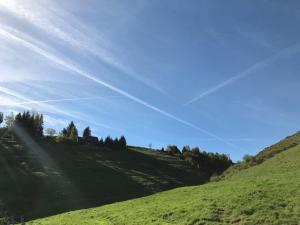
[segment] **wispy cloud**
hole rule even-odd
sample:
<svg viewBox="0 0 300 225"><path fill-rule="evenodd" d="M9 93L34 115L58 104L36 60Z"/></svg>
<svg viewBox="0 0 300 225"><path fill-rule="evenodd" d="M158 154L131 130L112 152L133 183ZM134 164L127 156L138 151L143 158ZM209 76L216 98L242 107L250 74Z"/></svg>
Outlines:
<svg viewBox="0 0 300 225"><path fill-rule="evenodd" d="M22 38L0 27L0 36L4 37L8 40L21 44L27 48L44 57L54 63L59 65L65 69L67 69L71 72L103 86L127 98L156 112L182 124L199 131L203 133L236 149L236 150L240 150L239 147L210 132L185 120L178 117L174 115L156 107L149 103L121 89L106 82L79 68L59 57L53 54Z"/></svg>
<svg viewBox="0 0 300 225"><path fill-rule="evenodd" d="M11 96L21 100L25 102L35 102L39 107L49 111L49 112L53 112L61 114L65 116L76 118L77 117L76 115L65 111L57 108L57 107L52 106L48 104L46 104L42 102L35 101L29 98L25 97L19 93L15 91L8 88L2 87L0 85L0 92L4 93ZM4 106L5 106L5 103L1 104ZM1 36L1 31L0 34Z"/></svg>
<svg viewBox="0 0 300 225"><path fill-rule="evenodd" d="M34 100L30 101L16 102L12 102L0 103L0 106L13 106L20 105L37 104L44 103L59 102L76 101L86 100L99 99L103 99L106 97L102 97L97 96L93 97L87 97L69 98L52 99L42 100ZM0 93L1 91L1 86L0 88Z"/></svg>
<svg viewBox="0 0 300 225"><path fill-rule="evenodd" d="M47 103L56 102L71 101L88 100L98 98L104 98L102 97L95 97L79 98L57 99L52 99L41 101L33 100L29 98L25 97L19 93L13 90L3 87L0 86L0 93L3 93L18 99L22 100L24 102L14 102L0 103L0 106L16 106L26 110L33 110L37 107L32 107L32 105L34 105L38 106L39 110L45 111L51 113L57 113L61 115L65 116L69 118L73 118L80 121L87 122L95 126L107 128L106 129L116 130L120 131L120 129L111 126L106 124L97 122L97 123L88 120L85 116L81 115L78 115L78 113L71 113L65 110L62 110L59 108L49 104ZM26 105L29 105L30 103L31 107L26 107Z"/></svg>
<svg viewBox="0 0 300 225"><path fill-rule="evenodd" d="M128 76L161 93L168 95L158 84L146 77L136 73L133 69L127 66L113 54L114 50L108 40L92 31L92 29L74 18L71 14L52 3L49 11L49 7L35 1L30 4L23 4L14 0L2 0L0 3L1 7L15 16L25 21L49 34L57 39L59 39L72 46L76 47L81 53L89 54L97 58L97 59L115 69L123 74ZM70 24L76 24L76 27L75 27ZM98 39L96 43L95 36ZM34 7L34 10L31 8ZM46 7L48 10L45 10ZM72 22L65 22L70 21Z"/></svg>
<svg viewBox="0 0 300 225"><path fill-rule="evenodd" d="M203 98L215 93L224 88L242 79L251 75L255 75L255 72L276 62L280 60L290 56L294 54L299 53L300 49L300 44L296 44L283 49L282 50L263 60L256 63L248 68L242 72L234 76L205 91L199 95L198 95L186 103L185 105L188 105L193 103Z"/></svg>

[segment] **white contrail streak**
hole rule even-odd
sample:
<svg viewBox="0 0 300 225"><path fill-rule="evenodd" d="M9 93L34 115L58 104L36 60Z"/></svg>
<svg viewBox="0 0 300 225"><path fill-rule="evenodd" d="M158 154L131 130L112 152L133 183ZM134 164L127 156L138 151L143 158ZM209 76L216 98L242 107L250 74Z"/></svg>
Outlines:
<svg viewBox="0 0 300 225"><path fill-rule="evenodd" d="M23 100L23 102L5 103L0 103L0 106L20 106L28 104L37 104L41 107L43 107L51 112L55 112L65 116L74 118L82 121L91 123L96 126L100 126L108 129L112 129L116 130L116 128L114 128L108 125L100 123L94 123L85 119L81 116L76 115L59 109L56 107L46 104L47 103L54 102L71 101L76 100L80 100L96 98L105 98L103 97L95 97L79 98L59 99L54 99L41 101L37 101L27 98L24 97L18 93L10 89L6 88L0 86L0 92L1 92L19 99Z"/></svg>
<svg viewBox="0 0 300 225"><path fill-rule="evenodd" d="M56 99L38 100L33 100L20 102L16 102L0 103L0 106L9 106L20 105L35 104L46 103L57 102L74 101L86 100L99 99L103 99L106 97L102 97L98 96L100 97L89 97L67 98ZM1 88L0 90L1 92Z"/></svg>
<svg viewBox="0 0 300 225"><path fill-rule="evenodd" d="M188 105L214 93L227 86L238 81L239 80L251 75L256 71L269 65L274 63L280 59L287 57L288 57L292 54L297 54L300 50L300 44L295 44L297 45L290 46L267 58L263 60L258 62L245 70L242 72L234 76L207 90L186 103L185 105Z"/></svg>
<svg viewBox="0 0 300 225"><path fill-rule="evenodd" d="M1 92L19 99L23 100L25 102L34 102L42 107L51 111L53 111L61 114L66 116L76 118L77 116L66 112L62 110L58 109L55 107L49 105L42 102L35 101L31 99L27 98L12 90L7 88L3 87L0 86L0 92ZM1 104L0 105L5 106L5 103ZM0 34L1 36L1 32L0 30Z"/></svg>
<svg viewBox="0 0 300 225"><path fill-rule="evenodd" d="M144 84L149 87L162 93L168 95L165 91L152 81L144 77L142 78L133 70L125 65L113 55L106 46L108 41L105 39L101 38L101 43L106 43L101 46L97 45L91 37L97 36L89 30L84 24L82 24L66 11L52 5L57 14L53 15L50 10L45 10L44 4L39 4L33 1L26 4L12 0L0 0L0 7L13 14L13 15L26 21L30 24L40 29L56 38L61 40L72 46L74 46L96 57L101 61L122 73ZM66 22L66 16L71 23ZM76 28L70 24L77 24Z"/></svg>
<svg viewBox="0 0 300 225"><path fill-rule="evenodd" d="M228 142L222 138L203 129L191 123L173 115L152 105L148 103L143 100L132 95L127 92L120 89L100 79L95 77L87 72L82 70L71 64L42 49L35 45L5 30L0 28L0 34L6 38L14 41L21 44L51 61L79 75L97 83L117 93L130 99L135 102L136 102L165 116L187 126L197 130L226 144L237 149L240 148Z"/></svg>

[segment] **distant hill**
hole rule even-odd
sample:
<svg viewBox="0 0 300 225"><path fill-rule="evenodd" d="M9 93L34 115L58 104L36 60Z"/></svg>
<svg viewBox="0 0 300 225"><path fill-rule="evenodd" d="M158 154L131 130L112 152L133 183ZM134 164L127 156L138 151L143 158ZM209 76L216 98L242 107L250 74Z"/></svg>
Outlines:
<svg viewBox="0 0 300 225"><path fill-rule="evenodd" d="M5 209L9 214L18 217L23 215L27 220L51 215L62 212L78 209L97 206L148 195L158 192L182 186L201 184L209 179L207 174L175 156L171 156L164 153L143 148L132 147L124 151L113 151L107 148L90 145L66 144L47 141L38 143L31 141L27 142L28 148L14 139L0 139L0 207Z"/></svg>
<svg viewBox="0 0 300 225"><path fill-rule="evenodd" d="M268 224L272 225L281 224L294 225L299 224L300 218L300 145L297 144L299 140L299 133L266 149L250 160L258 161L256 163L244 162L245 166L241 166L234 172L224 177L223 180L198 186L179 188L172 190L137 199L95 208L76 211L63 214L34 221L29 223L31 225L51 225L55 224L76 225L84 224L88 225L101 224L126 224L130 225L151 224L186 224L190 225L195 224L246 224L250 225L259 224Z"/></svg>

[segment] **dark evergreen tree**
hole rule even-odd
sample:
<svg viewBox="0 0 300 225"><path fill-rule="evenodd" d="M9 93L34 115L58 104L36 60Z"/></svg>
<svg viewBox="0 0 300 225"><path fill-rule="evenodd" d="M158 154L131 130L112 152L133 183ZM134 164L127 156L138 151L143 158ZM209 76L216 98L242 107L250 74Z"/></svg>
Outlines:
<svg viewBox="0 0 300 225"><path fill-rule="evenodd" d="M0 113L0 126L2 124L4 117L3 113L1 111Z"/></svg>
<svg viewBox="0 0 300 225"><path fill-rule="evenodd" d="M44 125L43 120L43 114L36 114L36 115L31 117L30 121L34 124L33 127L35 133L37 137L42 137L43 135L43 128L44 130L43 125Z"/></svg>
<svg viewBox="0 0 300 225"><path fill-rule="evenodd" d="M20 129L32 136L37 137L39 138L43 136L43 115L41 114L35 113L37 114L32 114L28 111L25 112L17 114L14 120L12 127L14 131L18 131L15 129Z"/></svg>
<svg viewBox="0 0 300 225"><path fill-rule="evenodd" d="M91 132L90 127L86 127L83 132L83 141L86 142L87 142L90 136L91 136Z"/></svg>
<svg viewBox="0 0 300 225"><path fill-rule="evenodd" d="M73 121L71 121L69 125L68 125L66 129L67 131L67 135L65 136L70 137L71 136L71 132L73 128L74 126L75 128L75 125Z"/></svg>
<svg viewBox="0 0 300 225"><path fill-rule="evenodd" d="M182 152L183 153L191 151L190 147L191 146L187 145L183 147Z"/></svg>
<svg viewBox="0 0 300 225"><path fill-rule="evenodd" d="M127 145L126 138L123 136L121 136L119 140L119 143L118 143L121 150L126 150L127 149Z"/></svg>
<svg viewBox="0 0 300 225"><path fill-rule="evenodd" d="M109 136L107 136L104 142L105 147L107 147L113 149L114 145L114 140Z"/></svg>
<svg viewBox="0 0 300 225"><path fill-rule="evenodd" d="M113 146L112 149L115 150L120 150L119 142L118 138L115 138L113 142Z"/></svg>
<svg viewBox="0 0 300 225"><path fill-rule="evenodd" d="M67 133L68 133L66 128L63 128L62 132L61 130L61 135L65 137L67 137Z"/></svg>

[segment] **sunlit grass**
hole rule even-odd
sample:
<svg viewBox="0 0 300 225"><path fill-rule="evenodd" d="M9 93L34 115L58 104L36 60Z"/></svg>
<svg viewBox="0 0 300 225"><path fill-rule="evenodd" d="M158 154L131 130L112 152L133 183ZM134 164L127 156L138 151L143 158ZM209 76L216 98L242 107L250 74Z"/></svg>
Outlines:
<svg viewBox="0 0 300 225"><path fill-rule="evenodd" d="M146 197L115 204L109 205L103 207L77 211L38 220L28 223L31 225L48 225L59 224L70 225L121 224L128 224L132 225L149 224L251 224L297 224L300 220L300 146L299 146L283 152L257 166L252 167L230 177L223 181L215 182L200 186L180 188Z"/></svg>

